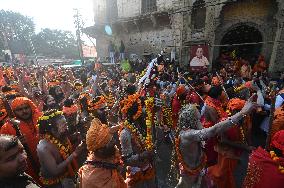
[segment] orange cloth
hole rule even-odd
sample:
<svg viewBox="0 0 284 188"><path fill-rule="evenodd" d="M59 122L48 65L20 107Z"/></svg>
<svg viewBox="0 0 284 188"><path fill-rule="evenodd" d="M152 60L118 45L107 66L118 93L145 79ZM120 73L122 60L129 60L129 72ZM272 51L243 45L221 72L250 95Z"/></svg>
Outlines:
<svg viewBox="0 0 284 188"><path fill-rule="evenodd" d="M274 118L271 129L271 136L272 138L275 134L275 133L281 130L284 130L284 106L277 108L274 113Z"/></svg>
<svg viewBox="0 0 284 188"><path fill-rule="evenodd" d="M234 171L238 163L238 160L229 158L227 156L220 153L218 153L218 164L208 168L208 173L210 177L217 186L219 188L234 188L236 187L236 183L234 177Z"/></svg>
<svg viewBox="0 0 284 188"><path fill-rule="evenodd" d="M203 125L203 127L208 128L221 121L227 118L228 117L227 113L223 110L222 105L222 104L219 100L215 99L212 98L208 96L205 100L206 105L210 107L215 109L217 113L218 117L218 121L217 122L213 122L206 120L207 119L203 116L201 119L201 121ZM205 148L205 152L207 156L207 165L210 166L216 164L217 159L218 155L216 151L215 152L214 147L217 143L217 137L215 137L208 139L206 142Z"/></svg>
<svg viewBox="0 0 284 188"><path fill-rule="evenodd" d="M80 188L125 188L127 187L122 176L120 174L117 169L96 168L96 167L90 164L86 164L79 169L80 184ZM115 156L109 159L104 159L104 160L96 158L93 154L89 154L88 160L93 161L98 161L105 162L113 164L119 163L120 159L119 152L117 151Z"/></svg>
<svg viewBox="0 0 284 188"><path fill-rule="evenodd" d="M250 156L248 165L247 174L243 184L243 188L283 188L284 176L284 174L279 172L279 165L280 163L283 167L284 165L284 158L279 158L278 162L272 160L270 153L264 150L264 149L260 147L255 150L254 150Z"/></svg>
<svg viewBox="0 0 284 188"><path fill-rule="evenodd" d="M0 87L3 86L7 85L6 84L6 82L3 76L4 74L2 70L2 68L0 68Z"/></svg>
<svg viewBox="0 0 284 188"><path fill-rule="evenodd" d="M127 172L126 177L127 177L126 181L127 185L133 187L131 186L136 187L134 186L141 182L146 181L154 180L155 176L155 171L153 167L150 167L144 171L139 171L135 173L131 173L131 167L127 169Z"/></svg>
<svg viewBox="0 0 284 188"><path fill-rule="evenodd" d="M227 109L231 112L235 110L241 110L244 106L246 101L244 100L242 100L238 98L234 98L230 100L227 105Z"/></svg>
<svg viewBox="0 0 284 188"><path fill-rule="evenodd" d="M105 146L112 138L112 136L110 132L110 128L106 125L101 123L99 119L94 119L91 123L91 125L86 135L86 141L87 147L89 151L94 151Z"/></svg>
<svg viewBox="0 0 284 188"><path fill-rule="evenodd" d="M238 159L242 151L242 150L237 149L228 145L220 143L215 146L215 149L218 153L218 161L216 165L209 167L208 172L209 175L218 188L236 188L236 183L234 178L234 174L233 174L238 162ZM247 130L250 130L251 123L249 115L245 120L242 127L246 129L242 134L241 128L236 126L232 127L225 132L223 136L225 136L227 140L237 143L245 143ZM231 113L234 110L238 110L242 109L245 104L245 101L237 98L234 98L229 101L228 105L228 109Z"/></svg>
<svg viewBox="0 0 284 188"><path fill-rule="evenodd" d="M219 143L215 146L215 149L218 153L218 161L216 165L209 167L208 172L209 175L218 188L235 188L236 184L234 176L234 172L238 162L238 159L241 153L241 150L232 147L225 144ZM226 137L226 138L232 142L234 142L238 143L242 141L240 129L239 127L233 127L229 129L224 133Z"/></svg>
<svg viewBox="0 0 284 188"><path fill-rule="evenodd" d="M264 56L260 55L258 61L254 66L253 68L253 72L264 72L267 68L267 66L264 59Z"/></svg>
<svg viewBox="0 0 284 188"><path fill-rule="evenodd" d="M39 141L39 137L38 130L36 126L38 118L43 114L37 110L37 108L32 101L24 97L20 97L13 100L11 105L12 109L14 109L18 106L16 104L20 105L23 104L29 104L32 110L32 120L33 118L32 124L29 124L23 121L20 121L19 128L21 132L25 137L27 142L27 145L31 153L33 159L29 158L28 163L28 168L26 172L31 176L33 177L35 181L39 182L39 177L37 173L39 170L39 163L36 151L37 145ZM16 135L16 131L13 126L11 122L6 122L1 128L0 133L3 134L12 135ZM38 165L38 169L33 169L32 164L29 160L34 160L37 165Z"/></svg>
<svg viewBox="0 0 284 188"><path fill-rule="evenodd" d="M279 131L272 137L271 146L278 149L282 151L282 155L284 155L284 130L280 130L282 131Z"/></svg>
<svg viewBox="0 0 284 188"><path fill-rule="evenodd" d="M71 107L67 107L63 106L63 110L62 110L65 115L70 115L76 113L79 109L77 105L72 105Z"/></svg>

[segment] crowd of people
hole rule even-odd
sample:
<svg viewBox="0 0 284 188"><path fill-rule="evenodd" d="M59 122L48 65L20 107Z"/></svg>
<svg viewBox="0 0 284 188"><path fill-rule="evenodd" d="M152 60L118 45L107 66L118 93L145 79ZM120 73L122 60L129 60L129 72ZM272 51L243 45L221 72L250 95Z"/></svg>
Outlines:
<svg viewBox="0 0 284 188"><path fill-rule="evenodd" d="M89 188L150 188L161 187L157 178L157 169L156 162L159 158L157 152L157 129L163 132L163 143L172 146L172 162L167 181L172 182L176 188L205 187L232 188L237 187L252 188L283 187L284 177L284 74L273 80L265 68L243 76L242 65L238 69L226 66L216 72L192 72L183 70L166 62L161 54L145 66L143 71L138 71L134 68L127 72L116 64L107 67L96 62L93 66L78 69L56 68L52 66L40 67L13 66L0 68L0 85L1 89L0 108L0 187L25 187L70 188L74 187ZM244 178L240 180L234 173L241 164L245 166ZM250 156L248 164L242 156L245 152Z"/></svg>

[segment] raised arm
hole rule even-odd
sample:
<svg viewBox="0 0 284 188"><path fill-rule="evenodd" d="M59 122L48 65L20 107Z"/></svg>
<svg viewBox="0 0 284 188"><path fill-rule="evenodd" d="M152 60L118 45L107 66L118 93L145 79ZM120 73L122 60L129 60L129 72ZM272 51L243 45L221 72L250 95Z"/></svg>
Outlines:
<svg viewBox="0 0 284 188"><path fill-rule="evenodd" d="M219 133L221 133L225 131L232 126L236 125L242 118L248 114L254 109L256 105L252 102L254 95L246 102L246 103L242 110L238 113L221 122L220 122L209 128L205 128L200 130L192 130L192 129L181 133L181 137L184 139L192 141L197 141L197 142L206 140L214 136Z"/></svg>
<svg viewBox="0 0 284 188"><path fill-rule="evenodd" d="M41 166L47 171L50 176L56 177L60 175L65 172L67 168L69 163L71 163L75 156L76 155L72 154L65 160L58 164L57 163L52 154L47 147L41 147L39 143L37 150L37 152Z"/></svg>

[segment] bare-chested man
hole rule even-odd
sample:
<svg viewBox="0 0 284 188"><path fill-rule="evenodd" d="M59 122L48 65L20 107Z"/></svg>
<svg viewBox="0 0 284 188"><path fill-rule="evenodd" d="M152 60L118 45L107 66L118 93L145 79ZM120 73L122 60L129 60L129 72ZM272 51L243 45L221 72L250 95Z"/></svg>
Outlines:
<svg viewBox="0 0 284 188"><path fill-rule="evenodd" d="M82 152L83 148L82 144L79 145L73 153L72 150L72 146L66 135L67 131L67 125L66 120L62 112L55 110L50 110L45 113L39 120L39 131L43 138L39 143L37 147L37 151L39 159L41 166L41 181L45 187L52 188L70 188L75 187L73 179L78 167L76 163L76 157Z"/></svg>
<svg viewBox="0 0 284 188"><path fill-rule="evenodd" d="M207 187L207 185L204 178L206 161L206 156L202 148L202 142L218 134L237 124L240 120L253 110L255 106L252 102L252 96L246 103L242 110L238 113L231 117L225 120L220 122L213 126L209 128L203 128L203 127L200 121L200 114L196 107L192 105L188 105L183 108L179 116L179 131L177 140L176 145L176 151L180 169L181 176L179 182L176 187L179 188L186 188Z"/></svg>

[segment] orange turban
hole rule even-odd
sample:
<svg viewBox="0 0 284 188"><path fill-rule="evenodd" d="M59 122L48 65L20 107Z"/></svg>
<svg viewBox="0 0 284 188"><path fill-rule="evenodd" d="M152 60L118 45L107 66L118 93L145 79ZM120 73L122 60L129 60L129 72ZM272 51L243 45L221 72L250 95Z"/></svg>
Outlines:
<svg viewBox="0 0 284 188"><path fill-rule="evenodd" d="M100 120L96 119L95 118L92 122L90 127L88 131L87 130L86 139L87 149L90 151L95 151L103 147L107 144L109 143L112 138L112 136L110 132L110 128L106 125L101 123Z"/></svg>
<svg viewBox="0 0 284 188"><path fill-rule="evenodd" d="M278 131L277 134L276 132L272 139L271 144L271 146L280 150L281 150L283 155L284 155L284 130L280 130L282 131Z"/></svg>
<svg viewBox="0 0 284 188"><path fill-rule="evenodd" d="M33 113L37 113L41 114L38 109L36 105L29 99L25 97L18 97L14 99L11 104L11 108L13 111L18 107L24 104L28 104L31 108Z"/></svg>
<svg viewBox="0 0 284 188"><path fill-rule="evenodd" d="M33 116L33 122L37 122L39 117L43 114L39 111L37 106L29 99L25 97L18 97L14 99L11 104L11 108L13 111L18 107L24 104L28 104L31 107Z"/></svg>
<svg viewBox="0 0 284 188"><path fill-rule="evenodd" d="M241 110L244 106L246 101L244 100L242 100L238 98L233 98L235 99L232 99L228 102L227 107L227 109L231 112L235 110Z"/></svg>
<svg viewBox="0 0 284 188"><path fill-rule="evenodd" d="M180 85L177 89L176 94L177 92L178 97L179 96L185 93L186 91L186 89L184 85Z"/></svg>
<svg viewBox="0 0 284 188"><path fill-rule="evenodd" d="M25 97L18 97L16 98L12 101L11 106L12 110L14 110L18 107L24 104L29 104L32 109L34 109L32 108L36 109L36 107L34 103L29 99Z"/></svg>

